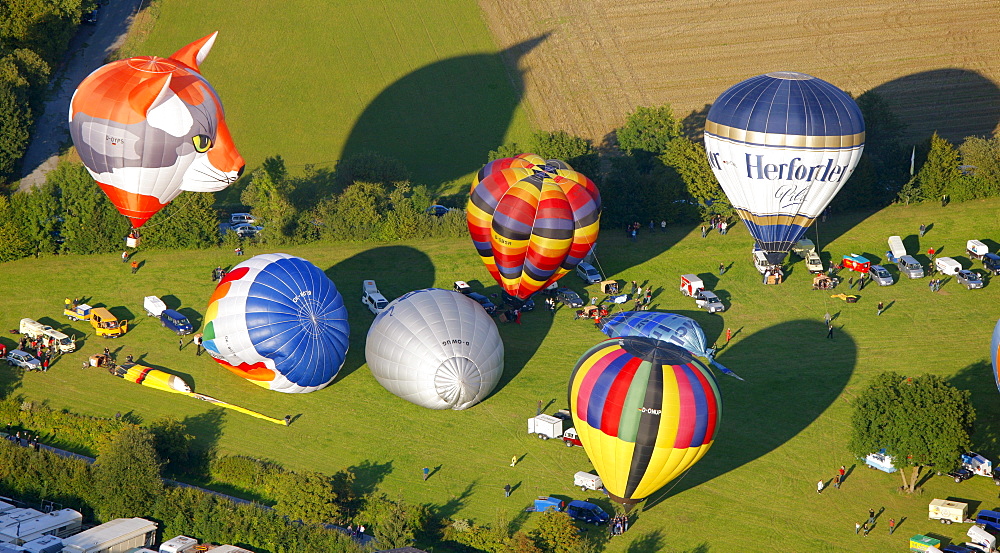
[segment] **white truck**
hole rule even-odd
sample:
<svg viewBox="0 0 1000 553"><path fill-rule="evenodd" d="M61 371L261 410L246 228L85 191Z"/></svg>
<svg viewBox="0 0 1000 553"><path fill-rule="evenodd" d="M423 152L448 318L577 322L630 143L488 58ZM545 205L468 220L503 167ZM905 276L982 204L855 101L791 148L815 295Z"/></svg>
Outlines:
<svg viewBox="0 0 1000 553"><path fill-rule="evenodd" d="M575 429L571 426L572 422L571 415L567 409L559 410L555 415L541 414L528 419L528 433L533 434L542 440L555 439L562 439L567 447L571 447L575 445L582 446Z"/></svg>
<svg viewBox="0 0 1000 553"><path fill-rule="evenodd" d="M810 239L805 238L800 240L792 247L791 252L805 260L805 265L808 271L814 274L824 272L823 264L820 257L817 252L815 245Z"/></svg>
<svg viewBox="0 0 1000 553"><path fill-rule="evenodd" d="M574 486L578 486L583 491L590 490L595 491L599 491L603 489L603 483L600 477L590 473L579 471L574 474Z"/></svg>
<svg viewBox="0 0 1000 553"><path fill-rule="evenodd" d="M889 236L888 243L890 249L887 253L887 259L896 264L901 274L905 274L908 278L913 279L922 278L925 276L923 267L918 261L907 253L900 236Z"/></svg>
<svg viewBox="0 0 1000 553"><path fill-rule="evenodd" d="M33 338L51 338L62 352L66 353L76 351L76 346L75 341L65 334L54 329L50 325L45 325L29 318L22 318L20 321L19 330L21 334L27 335Z"/></svg>
<svg viewBox="0 0 1000 553"><path fill-rule="evenodd" d="M363 293L361 301L373 314L378 315L388 306L388 302L384 296L380 293L374 280L363 280Z"/></svg>

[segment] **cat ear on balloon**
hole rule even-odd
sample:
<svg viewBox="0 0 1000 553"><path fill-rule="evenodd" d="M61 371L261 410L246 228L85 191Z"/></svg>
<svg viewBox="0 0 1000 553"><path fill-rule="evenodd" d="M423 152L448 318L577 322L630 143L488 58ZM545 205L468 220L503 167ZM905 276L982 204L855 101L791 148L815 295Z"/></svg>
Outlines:
<svg viewBox="0 0 1000 553"><path fill-rule="evenodd" d="M169 57L186 65L200 73L199 67L210 51L219 32L217 31L211 34L183 47Z"/></svg>

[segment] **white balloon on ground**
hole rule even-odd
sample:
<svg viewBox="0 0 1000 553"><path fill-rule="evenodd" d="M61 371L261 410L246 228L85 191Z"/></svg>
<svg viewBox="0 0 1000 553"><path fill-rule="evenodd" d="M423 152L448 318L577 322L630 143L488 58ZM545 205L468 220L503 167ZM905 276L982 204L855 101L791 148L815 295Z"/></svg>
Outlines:
<svg viewBox="0 0 1000 553"><path fill-rule="evenodd" d="M418 405L433 409L466 409L481 401L493 391L502 376L504 363L504 347L495 323L478 303L462 294L446 290L432 288L411 292L395 300L376 318L368 332L366 344L366 359L373 376L390 393Z"/></svg>

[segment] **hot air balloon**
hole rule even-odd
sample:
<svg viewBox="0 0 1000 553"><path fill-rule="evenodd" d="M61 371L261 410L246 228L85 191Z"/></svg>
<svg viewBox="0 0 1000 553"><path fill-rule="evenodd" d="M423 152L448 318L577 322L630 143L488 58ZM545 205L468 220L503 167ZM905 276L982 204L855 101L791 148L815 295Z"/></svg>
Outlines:
<svg viewBox="0 0 1000 553"><path fill-rule="evenodd" d="M588 178L560 160L546 160L535 154L522 154L515 157L495 160L482 168L474 180L467 209L467 221L475 247L490 273L507 293L523 300L574 269L592 249L598 236L601 201L596 185Z"/></svg>
<svg viewBox="0 0 1000 553"><path fill-rule="evenodd" d="M861 155L865 139L865 125L860 109L851 97L830 83L803 73L791 72L774 72L750 78L726 90L710 108L705 126L705 146L710 165L722 188L771 264L779 266L787 253L850 177Z"/></svg>
<svg viewBox="0 0 1000 553"><path fill-rule="evenodd" d="M715 349L708 347L704 331L696 321L688 317L672 313L649 311L629 311L616 313L606 319L600 331L612 338L627 336L636 336L652 338L674 344L697 356L707 358L711 364L724 373L739 379L744 380L714 359Z"/></svg>
<svg viewBox="0 0 1000 553"><path fill-rule="evenodd" d="M367 335L366 359L373 376L389 392L415 404L432 409L466 409L481 401L492 392L502 376L504 364L504 347L494 321L477 302L460 293L434 288L411 292L395 300L376 317Z"/></svg>
<svg viewBox="0 0 1000 553"><path fill-rule="evenodd" d="M646 337L625 337L606 340L589 349L578 361L569 382L569 403L577 434L611 498L629 508L686 471L706 453L714 441L722 413L721 395L712 373L690 353L676 345Z"/></svg>
<svg viewBox="0 0 1000 553"><path fill-rule="evenodd" d="M207 352L224 367L260 386L285 393L303 393L322 389L334 379L344 362L348 347L349 327L343 299L333 282L318 267L303 259L285 254L263 254L236 265L221 281L209 301L204 329L203 344Z"/></svg>
<svg viewBox="0 0 1000 553"><path fill-rule="evenodd" d="M998 321L993 333L991 343L991 355L994 379L999 391L1000 389L1000 321Z"/></svg>
<svg viewBox="0 0 1000 553"><path fill-rule="evenodd" d="M142 56L112 62L95 70L79 84L71 101L69 123L72 140L85 166L118 210L129 219L136 230L183 191L212 192L222 190L234 182L243 171L244 161L233 144L218 95L198 69L214 43L216 32L179 50L169 58Z"/></svg>

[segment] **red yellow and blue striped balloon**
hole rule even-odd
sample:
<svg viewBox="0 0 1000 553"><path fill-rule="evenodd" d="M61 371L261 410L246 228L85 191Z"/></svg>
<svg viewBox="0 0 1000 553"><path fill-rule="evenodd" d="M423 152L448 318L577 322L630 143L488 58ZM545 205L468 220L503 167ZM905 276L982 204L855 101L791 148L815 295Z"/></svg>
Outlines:
<svg viewBox="0 0 1000 553"><path fill-rule="evenodd" d="M593 247L598 235L601 201L596 185L588 178L560 160L546 160L535 154L522 154L516 157L499 159L489 163L478 172L472 187L467 209L467 222L475 247L490 273L507 293L525 299L574 269Z"/></svg>
<svg viewBox="0 0 1000 553"><path fill-rule="evenodd" d="M715 439L722 412L721 395L716 381L709 369L685 350L673 344L646 337L623 337L606 340L589 349L578 361L570 379L569 390L570 408L579 438L612 499L627 506L641 501L684 472L705 455Z"/></svg>

